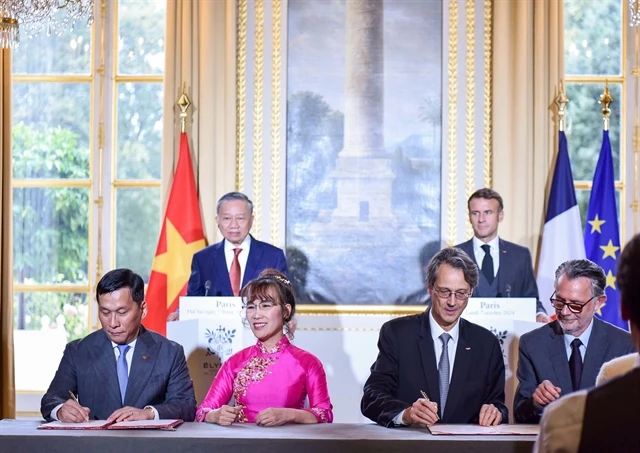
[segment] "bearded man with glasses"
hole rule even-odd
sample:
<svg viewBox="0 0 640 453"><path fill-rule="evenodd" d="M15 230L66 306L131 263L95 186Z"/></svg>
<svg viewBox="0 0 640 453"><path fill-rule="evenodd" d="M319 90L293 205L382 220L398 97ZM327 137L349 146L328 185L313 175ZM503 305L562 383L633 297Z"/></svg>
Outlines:
<svg viewBox="0 0 640 453"><path fill-rule="evenodd" d="M478 267L464 251L454 247L441 250L431 260L427 268L426 286L432 301L431 308L420 314L396 318L387 322L381 327L378 344L379 352L376 362L371 366L371 375L365 384L361 407L362 414L375 422L386 427L416 425L432 425L436 423L459 423L489 426L508 422L508 413L505 403L505 368L499 341L489 330L460 318L478 281Z"/></svg>
<svg viewBox="0 0 640 453"><path fill-rule="evenodd" d="M635 351L630 334L594 316L606 302L605 290L607 282L603 269L588 259L566 261L555 272L554 292L550 299L556 313L557 320L525 334L520 338L517 376L519 383L514 401L514 416L517 423L538 423L546 406L560 397L581 389L593 387L602 364L612 359Z"/></svg>

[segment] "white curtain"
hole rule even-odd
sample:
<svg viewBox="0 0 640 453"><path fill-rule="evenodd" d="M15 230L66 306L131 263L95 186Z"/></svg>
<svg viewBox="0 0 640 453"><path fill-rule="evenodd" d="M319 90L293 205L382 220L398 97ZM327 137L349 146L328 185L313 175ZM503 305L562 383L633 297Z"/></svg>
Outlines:
<svg viewBox="0 0 640 453"><path fill-rule="evenodd" d="M205 232L209 243L216 242L215 206L218 198L226 192L235 190L235 151L236 147L235 126L235 76L236 2L231 0L220 1L202 0L167 0L166 56L165 63L163 161L162 177L164 204L166 204L179 150L180 120L180 109L176 104L182 92L184 83L192 104L189 110L186 131L189 137L196 178L199 189Z"/></svg>
<svg viewBox="0 0 640 453"><path fill-rule="evenodd" d="M494 188L503 196L505 203L505 218L500 228L500 236L528 247L536 257L539 239L544 220L549 175L557 147L557 131L553 114L554 101L564 71L563 26L563 0L535 0L531 1L494 1L493 98L493 168Z"/></svg>

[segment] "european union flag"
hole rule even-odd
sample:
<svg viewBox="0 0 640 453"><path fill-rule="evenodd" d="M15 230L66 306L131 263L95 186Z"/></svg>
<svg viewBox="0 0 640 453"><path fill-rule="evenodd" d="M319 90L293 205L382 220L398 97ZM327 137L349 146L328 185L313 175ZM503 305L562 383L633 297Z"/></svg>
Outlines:
<svg viewBox="0 0 640 453"><path fill-rule="evenodd" d="M614 173L612 153L608 130L604 130L602 145L594 177L589 204L586 229L584 237L586 257L603 268L606 278L606 290L607 300L598 314L600 318L628 331L628 323L621 318L619 294L616 284L616 274L617 262L620 252L620 244L614 180Z"/></svg>

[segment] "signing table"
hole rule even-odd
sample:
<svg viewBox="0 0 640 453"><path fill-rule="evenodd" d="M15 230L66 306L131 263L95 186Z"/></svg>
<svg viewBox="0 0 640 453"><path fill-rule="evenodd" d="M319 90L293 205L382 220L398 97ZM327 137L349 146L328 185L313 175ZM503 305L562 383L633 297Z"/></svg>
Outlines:
<svg viewBox="0 0 640 453"><path fill-rule="evenodd" d="M496 453L531 452L535 437L530 435L508 436L433 436L425 429L390 429L371 424L343 424L293 425L269 428L259 427L253 424L235 424L229 427L198 423L184 423L174 431L140 430L111 431L107 430L63 431L48 431L35 429L41 422L16 420L1 420L0 425L0 453L21 453L34 452L61 453L78 452L105 453L109 452L128 453L164 453L184 451L191 453L233 452L270 453L281 451L300 451L306 453L378 452L382 453L401 452L452 452Z"/></svg>

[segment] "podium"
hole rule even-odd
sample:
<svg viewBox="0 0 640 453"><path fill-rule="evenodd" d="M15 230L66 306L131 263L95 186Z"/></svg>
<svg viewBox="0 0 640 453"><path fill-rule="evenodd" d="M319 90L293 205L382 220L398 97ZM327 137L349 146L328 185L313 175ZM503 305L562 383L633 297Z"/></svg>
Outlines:
<svg viewBox="0 0 640 453"><path fill-rule="evenodd" d="M242 319L242 301L240 297L181 297L179 302L180 310L180 321L167 322L167 338L182 345L187 359L187 363L194 386L196 401L202 401L221 366L230 356L246 347L245 341L253 345L253 335L246 335Z"/></svg>
<svg viewBox="0 0 640 453"><path fill-rule="evenodd" d="M536 322L536 298L470 298L467 307L463 313L462 317L491 331L497 338L500 344L505 365L505 403L508 407L511 422L513 422L513 401L518 383L516 376L518 357L519 340L520 336L543 325Z"/></svg>

